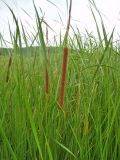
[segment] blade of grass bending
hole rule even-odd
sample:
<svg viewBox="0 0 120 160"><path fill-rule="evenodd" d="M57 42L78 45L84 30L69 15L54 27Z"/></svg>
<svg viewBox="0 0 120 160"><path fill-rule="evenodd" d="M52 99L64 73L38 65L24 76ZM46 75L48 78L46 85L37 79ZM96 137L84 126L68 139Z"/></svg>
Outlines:
<svg viewBox="0 0 120 160"><path fill-rule="evenodd" d="M56 140L54 140L58 145L66 151L75 158L77 157L74 155L75 154L71 152L73 151L71 151L65 146Z"/></svg>
<svg viewBox="0 0 120 160"><path fill-rule="evenodd" d="M49 86L48 82L49 84L48 79L49 79L48 70L48 62L47 53L44 37L42 27L43 17L41 21L40 22L40 18L36 7L34 1L33 1L36 14L37 18L37 27L39 32L38 33L39 39L41 43L42 50L44 55L44 59L45 71L45 91L47 95L49 91L48 91L49 89L48 84Z"/></svg>
<svg viewBox="0 0 120 160"><path fill-rule="evenodd" d="M34 1L33 2L35 11L37 18L37 25L38 29L37 27L38 31L38 34L41 45L44 56L44 64L46 67L47 69L47 54L46 47L43 34L42 25L43 19L43 17L41 21L36 7Z"/></svg>
<svg viewBox="0 0 120 160"><path fill-rule="evenodd" d="M105 45L106 47L108 42L107 35L105 27L103 20L103 19L100 12L95 3L94 0L91 0L90 2L98 13L101 21L102 29L103 34L105 43Z"/></svg>
<svg viewBox="0 0 120 160"><path fill-rule="evenodd" d="M105 48L105 49L99 61L99 65L98 65L93 77L92 82L92 84L94 80L99 69L104 58L105 54L108 49L109 46L111 42L112 37L113 38L114 31L115 27L112 32L106 47Z"/></svg>
<svg viewBox="0 0 120 160"><path fill-rule="evenodd" d="M75 132L74 129L70 123L69 124L69 125L73 134L74 137L77 144L79 148L80 150L81 148L79 141Z"/></svg>
<svg viewBox="0 0 120 160"><path fill-rule="evenodd" d="M45 133L44 131L45 142L46 141L47 150L49 158L49 160L53 160L53 158L50 146Z"/></svg>
<svg viewBox="0 0 120 160"><path fill-rule="evenodd" d="M15 36L13 36L14 42L13 41L14 45L13 43L14 47L14 53L20 53L20 57L21 69L22 73L24 73L24 67L23 62L24 64L23 54L21 54L22 52L22 43L21 34L19 26L18 19L17 20L16 16L11 8L8 4L4 2L6 6L7 6L11 13L13 17L14 23L15 21L16 29ZM23 75L24 77L24 74Z"/></svg>
<svg viewBox="0 0 120 160"><path fill-rule="evenodd" d="M21 21L22 33L23 31L23 37L26 47L28 47L27 37L22 23Z"/></svg>
<svg viewBox="0 0 120 160"><path fill-rule="evenodd" d="M64 24L61 16L59 12L58 11L58 15L60 19L60 21L62 25L63 27L64 25Z"/></svg>
<svg viewBox="0 0 120 160"><path fill-rule="evenodd" d="M13 41L14 45L14 53L20 53L20 57L21 69L22 73L24 73L24 64L23 66L24 62L22 51L22 43L21 34L19 26L18 19L17 20L16 16L13 11L10 7L10 6L6 4L11 13L13 17L13 19L15 22L16 28L16 32L14 37L13 35L14 43ZM24 77L24 74L23 75Z"/></svg>
<svg viewBox="0 0 120 160"><path fill-rule="evenodd" d="M9 31L12 44L14 44L14 37L13 39L14 36L11 30L11 28L9 23L8 21Z"/></svg>
<svg viewBox="0 0 120 160"><path fill-rule="evenodd" d="M71 26L72 29L77 42L77 43L79 50L80 51L82 52L81 37L78 27L77 29L78 33L75 32L75 29ZM73 41L73 43L74 43L74 42Z"/></svg>
<svg viewBox="0 0 120 160"><path fill-rule="evenodd" d="M39 34L39 30L36 34L37 35L33 35L34 39L33 39L31 44L30 47L32 47L32 46L36 40ZM55 32L54 31L43 19L42 21L46 26L47 24L47 27L51 29L51 31ZM35 30L35 29L34 28L34 30Z"/></svg>
<svg viewBox="0 0 120 160"><path fill-rule="evenodd" d="M59 107L62 108L64 103L64 98L65 90L66 78L67 70L68 56L68 37L70 25L71 15L72 4L72 0L70 0L69 12L69 16L68 20L67 27L63 43L64 49L63 58L62 71L61 76L60 87L59 102Z"/></svg>
<svg viewBox="0 0 120 160"><path fill-rule="evenodd" d="M6 41L3 37L1 33L0 34L0 38L1 46L5 45L6 48L9 53L9 49L7 47L7 43L8 43L12 44L10 42Z"/></svg>
<svg viewBox="0 0 120 160"><path fill-rule="evenodd" d="M59 10L60 10L56 4L49 0L47 0L48 2L54 6Z"/></svg>
<svg viewBox="0 0 120 160"><path fill-rule="evenodd" d="M8 148L9 152L10 152L13 159L13 160L17 160L17 158L12 148L10 143L9 142L8 138L6 136L4 129L3 130L1 119L0 122L0 133Z"/></svg>
<svg viewBox="0 0 120 160"><path fill-rule="evenodd" d="M28 11L27 13L22 7L21 9L32 21L33 19L30 15L29 13L28 15Z"/></svg>
<svg viewBox="0 0 120 160"><path fill-rule="evenodd" d="M41 147L40 145L38 136L36 128L33 117L31 109L28 104L26 104L26 108L29 119L31 127L35 140L39 153L41 160L43 160L43 157Z"/></svg>
<svg viewBox="0 0 120 160"><path fill-rule="evenodd" d="M22 44L20 31L18 21L13 11L10 6L6 3L4 2L6 6L7 6L11 13L15 22L16 28L16 32L15 41L15 45L17 48L17 42L19 39L19 47L22 48Z"/></svg>
<svg viewBox="0 0 120 160"><path fill-rule="evenodd" d="M101 47L103 48L103 44L100 32L97 21L95 15L91 6L90 5L91 12L92 14L96 25L98 37L100 42Z"/></svg>

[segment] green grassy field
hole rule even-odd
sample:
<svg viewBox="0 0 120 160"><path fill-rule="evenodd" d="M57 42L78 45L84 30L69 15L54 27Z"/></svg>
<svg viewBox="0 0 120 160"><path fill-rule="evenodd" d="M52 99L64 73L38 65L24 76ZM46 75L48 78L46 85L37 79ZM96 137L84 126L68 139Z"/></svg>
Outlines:
<svg viewBox="0 0 120 160"><path fill-rule="evenodd" d="M114 45L113 38L114 33L113 32L108 36L103 22L101 18L102 34L100 31L93 13L92 13L95 21L99 39L99 43L95 38L88 34L86 40L82 41L80 34L80 32L74 32L74 39L68 38L68 42L67 47L69 48L67 72L66 78L64 102L63 106L60 107L59 102L59 95L62 63L63 59L63 51L64 45L60 45L50 48L49 61L47 65L46 57L47 55L44 49L46 48L43 36L39 31L37 35L41 43L40 47L36 49L34 47L30 49L27 43L26 35L23 28L21 32L19 28L19 23L11 9L11 11L16 25L16 33L14 36L10 30L13 49L8 51L8 55L4 54L4 50L0 56L0 160L120 160L120 77L120 56L119 45ZM49 81L49 92L47 95L45 89L45 74L46 68L48 69ZM39 15L37 15L37 29L41 31L41 24L43 21L39 19ZM23 50L21 41L22 37L27 48ZM9 78L6 80L7 73ZM12 61L10 65L10 56ZM0 40L4 42L3 38Z"/></svg>

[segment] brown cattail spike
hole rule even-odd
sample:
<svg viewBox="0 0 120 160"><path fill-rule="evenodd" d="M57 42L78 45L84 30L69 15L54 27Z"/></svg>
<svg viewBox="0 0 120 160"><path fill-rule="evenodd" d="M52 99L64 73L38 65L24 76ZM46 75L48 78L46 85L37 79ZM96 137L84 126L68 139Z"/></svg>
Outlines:
<svg viewBox="0 0 120 160"><path fill-rule="evenodd" d="M9 78L10 69L12 62L12 57L10 56L8 64L6 77L6 82L8 82Z"/></svg>
<svg viewBox="0 0 120 160"><path fill-rule="evenodd" d="M62 69L62 74L61 78L60 87L59 102L60 108L62 108L64 103L64 99L65 89L66 75L67 69L68 55L68 48L64 48L63 62Z"/></svg>

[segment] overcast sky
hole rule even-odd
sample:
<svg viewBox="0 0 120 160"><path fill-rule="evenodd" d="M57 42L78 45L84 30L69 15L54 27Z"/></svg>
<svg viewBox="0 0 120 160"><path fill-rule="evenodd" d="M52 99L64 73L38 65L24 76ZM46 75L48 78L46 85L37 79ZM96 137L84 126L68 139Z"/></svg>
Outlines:
<svg viewBox="0 0 120 160"><path fill-rule="evenodd" d="M58 6L56 7L45 0L35 0L36 5L37 7L39 6L45 14L45 19L50 26L54 29L55 33L51 32L50 35L51 40L54 34L58 34L62 28L63 29L66 25L67 15L66 4L66 0L51 0L51 1ZM78 27L80 31L84 33L86 28L89 32L93 32L96 36L96 29L95 25L90 9L89 4L89 0L73 0L72 15L72 24L75 28L76 25ZM116 34L120 32L120 0L95 0L96 4L103 16L104 22L108 32L110 33L114 27L115 25L116 27ZM32 2L32 0L4 0L14 11L19 18L20 18L28 32L34 32L33 28L35 25L35 21L34 10ZM11 29L14 29L13 20L11 15L9 11L3 2L0 0L0 31L4 36L6 40L9 40L8 22L8 20L11 26ZM24 10L32 17L30 17L22 10ZM63 23L63 25L61 21L60 16L61 16ZM97 19L99 22L99 19L97 15Z"/></svg>

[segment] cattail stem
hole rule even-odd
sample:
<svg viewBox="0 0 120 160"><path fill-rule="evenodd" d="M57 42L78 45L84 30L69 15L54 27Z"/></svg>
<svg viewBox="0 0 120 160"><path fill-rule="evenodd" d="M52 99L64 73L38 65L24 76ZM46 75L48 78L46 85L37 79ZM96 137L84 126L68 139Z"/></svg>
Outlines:
<svg viewBox="0 0 120 160"><path fill-rule="evenodd" d="M62 70L61 76L60 89L59 100L59 104L60 108L62 108L64 103L64 99L65 89L66 77L67 69L68 55L68 49L66 46L64 49L63 61Z"/></svg>
<svg viewBox="0 0 120 160"><path fill-rule="evenodd" d="M8 82L9 78L10 69L12 62L12 57L10 56L8 64L7 72L6 77L6 82Z"/></svg>

